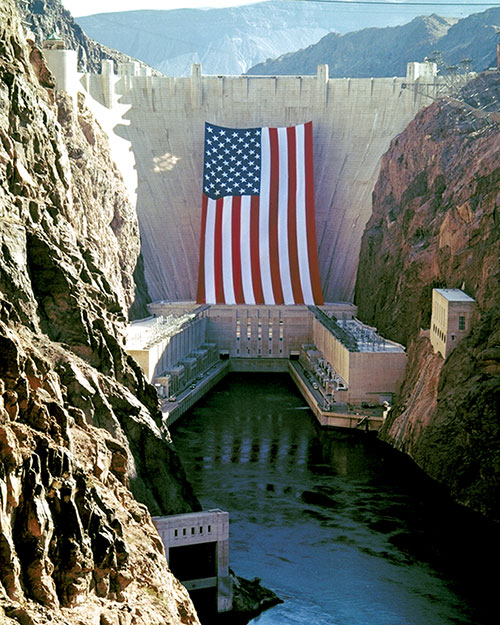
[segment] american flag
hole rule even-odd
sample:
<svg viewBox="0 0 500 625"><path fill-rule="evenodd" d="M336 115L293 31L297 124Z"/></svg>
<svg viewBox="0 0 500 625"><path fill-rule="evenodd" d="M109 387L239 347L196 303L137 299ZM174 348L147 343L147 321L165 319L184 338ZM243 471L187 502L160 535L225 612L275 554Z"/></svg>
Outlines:
<svg viewBox="0 0 500 625"><path fill-rule="evenodd" d="M314 207L312 135L312 121L295 127L232 129L205 123L204 165L199 272L197 302L213 304L323 304L317 258Z"/></svg>

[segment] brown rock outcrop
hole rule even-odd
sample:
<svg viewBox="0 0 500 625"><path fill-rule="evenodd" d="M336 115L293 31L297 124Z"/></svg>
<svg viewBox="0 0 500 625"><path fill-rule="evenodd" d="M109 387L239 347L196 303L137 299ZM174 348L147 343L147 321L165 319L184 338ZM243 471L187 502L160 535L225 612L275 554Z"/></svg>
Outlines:
<svg viewBox="0 0 500 625"><path fill-rule="evenodd" d="M500 168L498 157L500 146L500 130L496 113L484 113L494 110L500 88L498 74L491 72L467 87L465 104L455 101L439 101L421 112L402 134L395 138L383 160L380 176L374 192L373 211L363 238L356 288L359 316L391 338L408 345L409 365L399 400L382 434L387 441L409 454L430 475L447 486L456 500L494 519L500 519L500 425L498 414L500 399ZM464 288L478 302L478 318L471 332L445 361L433 353L428 338L419 330L430 326L432 287Z"/></svg>
<svg viewBox="0 0 500 625"><path fill-rule="evenodd" d="M65 95L54 93L52 78L38 49L26 46L13 0L0 3L0 538L0 622L28 624L46 623L127 624L199 623L187 593L168 571L162 546L149 515L185 512L199 507L164 428L155 392L122 347L127 310L134 297L133 273L139 251L137 220L119 174L109 157L104 135L80 101L75 108Z"/></svg>

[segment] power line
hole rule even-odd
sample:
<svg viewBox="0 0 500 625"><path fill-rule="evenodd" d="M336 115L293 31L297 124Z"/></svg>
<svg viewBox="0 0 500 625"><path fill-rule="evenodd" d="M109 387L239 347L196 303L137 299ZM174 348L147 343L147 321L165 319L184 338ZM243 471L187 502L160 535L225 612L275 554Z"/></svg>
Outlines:
<svg viewBox="0 0 500 625"><path fill-rule="evenodd" d="M407 6L412 6L433 7L437 9L440 6L449 6L460 7L465 9L469 7L496 7L500 8L499 2L465 2L442 2L438 1L434 2L429 2L413 1L406 2L390 0L304 0L284 0L286 1L310 3L344 4L351 5L376 5L389 6L391 5L402 9Z"/></svg>

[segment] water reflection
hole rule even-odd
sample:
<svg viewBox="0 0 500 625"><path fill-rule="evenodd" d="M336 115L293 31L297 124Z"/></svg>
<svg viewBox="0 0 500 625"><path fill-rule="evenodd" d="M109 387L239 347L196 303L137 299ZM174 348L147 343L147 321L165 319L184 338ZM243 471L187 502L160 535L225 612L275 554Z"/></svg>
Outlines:
<svg viewBox="0 0 500 625"><path fill-rule="evenodd" d="M251 578L258 576L286 601L253 620L260 625L302 624L313 625L484 625L496 623L495 578L485 572L484 558L496 564L498 537L474 518L451 506L438 490L408 462L369 437L346 435L318 429L287 376L246 376L229 378L208 395L172 433L187 472L204 506L228 509L231 517L231 561L238 574Z"/></svg>

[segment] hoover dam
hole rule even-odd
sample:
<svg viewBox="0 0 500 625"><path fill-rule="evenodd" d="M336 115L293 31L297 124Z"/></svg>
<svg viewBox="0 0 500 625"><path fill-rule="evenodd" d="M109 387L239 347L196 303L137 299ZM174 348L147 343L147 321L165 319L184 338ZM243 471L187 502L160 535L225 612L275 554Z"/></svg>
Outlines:
<svg viewBox="0 0 500 625"><path fill-rule="evenodd" d="M314 171L319 268L325 301L352 301L361 237L371 211L372 192L378 175L380 158L388 148L391 140L411 121L420 108L431 103L438 87L427 63L412 63L408 77L365 79L328 79L328 65L319 65L316 76L203 76L201 65L193 65L191 77L181 78L150 76L136 63L120 64L116 75L111 61L104 61L102 74L79 77L87 92L102 105L101 112L92 107L99 120L111 115L114 135L128 142L131 154L123 155L123 145L117 159L129 158L124 175L127 182L137 179L137 209L141 232L146 281L152 300L188 301L196 298L199 245L204 126L205 121L228 127L288 126L313 121Z"/></svg>
<svg viewBox="0 0 500 625"><path fill-rule="evenodd" d="M82 87L88 106L106 128L114 155L137 207L146 282L153 302L148 308L153 317L129 328L127 350L141 365L148 380L156 385L160 397L174 399L170 405L163 401L164 418L170 425L228 371L289 371L321 425L377 429L382 425L381 406L390 406L404 376L406 357L404 346L386 340L373 328L351 321L358 311L352 304L361 239L372 208L372 195L381 161L393 138L403 130L421 108L443 92L434 62L409 62L406 77L367 79L329 79L327 65L319 65L315 76L258 77L232 76L203 76L200 65L193 65L190 78L153 77L148 68L136 62L120 63L116 74L112 60L103 61L101 74L76 75L72 51L52 50L47 56L61 88L71 92L75 100ZM281 127L302 124L312 120L315 195L319 269L325 307L243 305L195 307L197 288L205 122L232 128ZM230 362L213 370L212 356ZM186 314L198 320L194 324L181 322ZM375 416L365 409L369 405L379 408ZM350 415L353 403L363 408Z"/></svg>
<svg viewBox="0 0 500 625"><path fill-rule="evenodd" d="M78 50L68 50L53 25L64 12L60 0L0 2L0 172L1 202L0 324L1 328L0 427L1 490L0 621L11 623L114 623L124 619L132 625L203 623L187 590L204 594L213 611L235 611L231 623L286 597L284 620L330 624L332 618L355 624L361 618L387 625L413 621L443 625L451 620L488 625L495 611L493 582L483 558L498 559L498 531L492 538L466 514L460 522L455 508L442 513L443 490L413 506L404 493L430 490L429 481L418 482L388 457L409 458L379 443L386 441L410 457L460 503L498 521L498 320L498 125L469 120L465 107L441 100L421 109L442 91L432 73L377 80L330 80L325 65L313 77L207 77L194 65L191 78L152 77L143 66L105 61L101 70L82 75L75 69ZM318 244L326 304L194 304L200 221L203 122L238 126L288 124L310 120L314 128ZM43 22L44 50L18 14L22 6ZM137 210L141 215L142 245L152 302L146 314L139 256L141 248ZM494 100L500 86L497 73L487 76ZM234 532L228 560L227 511ZM430 183L426 193L417 194L423 175ZM198 490L200 482L213 486L213 496ZM349 301L356 274L356 305ZM282 622L283 611L265 622Z"/></svg>

